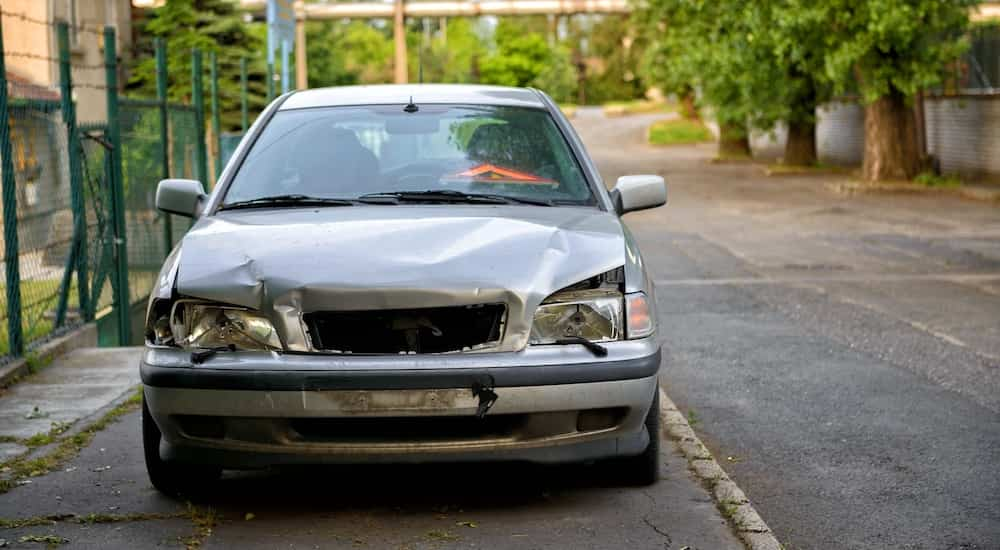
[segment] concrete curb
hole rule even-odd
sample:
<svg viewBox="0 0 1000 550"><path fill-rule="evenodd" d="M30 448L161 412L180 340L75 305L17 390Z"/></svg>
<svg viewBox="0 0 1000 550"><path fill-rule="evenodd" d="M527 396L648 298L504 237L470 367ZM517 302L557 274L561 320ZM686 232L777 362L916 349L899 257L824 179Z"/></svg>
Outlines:
<svg viewBox="0 0 1000 550"><path fill-rule="evenodd" d="M972 184L955 187L930 187L907 182L866 183L853 180L826 184L828 188L835 192L847 195L865 193L901 193L935 195L950 195L970 200L992 203L1000 203L1000 188Z"/></svg>
<svg viewBox="0 0 1000 550"><path fill-rule="evenodd" d="M93 347L97 345L97 323L91 322L62 335L52 339L40 345L34 350L30 351L27 357L20 358L0 367L0 388L7 388L19 378L31 373L34 369L32 364L46 364L55 358L75 349L83 347Z"/></svg>
<svg viewBox="0 0 1000 550"><path fill-rule="evenodd" d="M706 485L717 505L730 522L748 550L779 550L783 548L741 489L732 481L693 431L684 415L680 412L664 390L660 387L661 420L662 428L671 439L675 440L688 461L690 468L694 475Z"/></svg>

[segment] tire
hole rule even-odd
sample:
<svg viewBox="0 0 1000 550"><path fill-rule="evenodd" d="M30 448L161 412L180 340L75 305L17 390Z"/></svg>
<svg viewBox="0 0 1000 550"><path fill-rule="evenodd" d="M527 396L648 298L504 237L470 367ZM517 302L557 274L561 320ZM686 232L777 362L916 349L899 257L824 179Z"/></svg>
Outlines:
<svg viewBox="0 0 1000 550"><path fill-rule="evenodd" d="M195 465L169 462L162 460L159 451L162 434L150 413L144 399L142 405L142 432L145 462L148 475L152 485L160 492L171 497L195 497L205 492L221 475L221 468L215 466Z"/></svg>
<svg viewBox="0 0 1000 550"><path fill-rule="evenodd" d="M613 475L625 485L632 486L648 486L656 483L659 479L660 459L660 421L659 392L658 387L654 394L653 400L645 421L645 428L649 436L649 442L645 450L639 455L613 460L611 466L615 469Z"/></svg>

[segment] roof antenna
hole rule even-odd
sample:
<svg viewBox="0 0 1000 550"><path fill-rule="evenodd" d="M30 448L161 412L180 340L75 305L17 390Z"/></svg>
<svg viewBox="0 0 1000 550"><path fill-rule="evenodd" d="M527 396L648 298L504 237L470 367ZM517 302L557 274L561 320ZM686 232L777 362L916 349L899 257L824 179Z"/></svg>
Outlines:
<svg viewBox="0 0 1000 550"><path fill-rule="evenodd" d="M411 95L409 102L403 109L404 112L410 113L414 113L419 111L419 107L414 103Z"/></svg>

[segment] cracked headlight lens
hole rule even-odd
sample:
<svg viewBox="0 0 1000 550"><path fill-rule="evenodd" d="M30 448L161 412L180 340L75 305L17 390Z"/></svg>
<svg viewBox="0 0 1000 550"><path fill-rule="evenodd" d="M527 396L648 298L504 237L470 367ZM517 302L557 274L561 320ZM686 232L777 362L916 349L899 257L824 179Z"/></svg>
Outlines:
<svg viewBox="0 0 1000 550"><path fill-rule="evenodd" d="M170 327L175 343L183 347L206 348L233 346L239 350L267 350L282 349L282 344L273 325L269 320L255 312L239 308L189 302L177 302L174 307L171 317Z"/></svg>
<svg viewBox="0 0 1000 550"><path fill-rule="evenodd" d="M580 337L595 342L614 341L622 338L623 316L623 299L621 294L615 291L597 290L583 290L579 291L563 291L550 296L535 312L529 342L531 344L550 344L566 338Z"/></svg>

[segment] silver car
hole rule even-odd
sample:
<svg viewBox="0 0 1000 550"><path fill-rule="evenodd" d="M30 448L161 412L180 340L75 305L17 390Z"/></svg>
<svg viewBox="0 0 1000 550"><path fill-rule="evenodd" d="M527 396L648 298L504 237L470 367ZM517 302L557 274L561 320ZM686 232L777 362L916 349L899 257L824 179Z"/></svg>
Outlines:
<svg viewBox="0 0 1000 550"><path fill-rule="evenodd" d="M290 93L277 98L250 128L209 196L195 180L162 180L155 199L160 210L197 220L165 262L148 305L141 373L144 386L143 431L146 465L154 487L168 494L181 494L203 488L225 469L261 468L291 464L456 461L522 461L552 463L612 459L624 482L648 485L658 474L658 375L660 364L653 290L635 241L619 219L625 212L664 205L667 191L660 176L623 176L609 193L571 126L551 99L538 90L480 86L413 85L329 88Z"/></svg>

